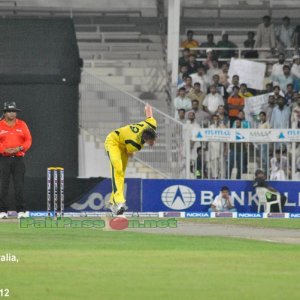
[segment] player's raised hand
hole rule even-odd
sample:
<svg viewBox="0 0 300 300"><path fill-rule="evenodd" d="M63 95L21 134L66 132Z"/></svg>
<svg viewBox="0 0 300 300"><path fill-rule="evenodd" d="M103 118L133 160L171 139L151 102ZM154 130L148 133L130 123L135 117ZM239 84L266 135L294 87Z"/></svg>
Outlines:
<svg viewBox="0 0 300 300"><path fill-rule="evenodd" d="M146 118L150 118L153 117L152 107L148 104L146 104L145 109L145 114Z"/></svg>

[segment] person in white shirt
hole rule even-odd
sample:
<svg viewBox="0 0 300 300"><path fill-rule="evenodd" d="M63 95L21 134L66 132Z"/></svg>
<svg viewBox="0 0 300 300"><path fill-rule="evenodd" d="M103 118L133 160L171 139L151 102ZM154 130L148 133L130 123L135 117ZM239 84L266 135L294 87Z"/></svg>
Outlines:
<svg viewBox="0 0 300 300"><path fill-rule="evenodd" d="M288 169L288 159L286 155L286 151L282 151L279 149L277 149L275 153L275 156L271 159L270 163L271 167L270 180L284 180L288 179L289 170Z"/></svg>
<svg viewBox="0 0 300 300"><path fill-rule="evenodd" d="M227 91L227 92L229 96L233 93L233 87L236 86L240 86L239 80L239 76L237 75L233 75L232 79L232 83L228 86Z"/></svg>
<svg viewBox="0 0 300 300"><path fill-rule="evenodd" d="M191 141L192 136L192 132L195 130L199 130L200 129L200 125L197 122L195 117L195 113L193 111L189 111L187 114L187 120L183 128L183 135L186 136L188 135L190 138L190 163L191 165L195 165L197 157L197 148L201 146L200 142L197 142ZM185 152L186 154L186 149Z"/></svg>
<svg viewBox="0 0 300 300"><path fill-rule="evenodd" d="M293 55L293 64L291 70L291 74L298 79L300 79L300 59L299 55L295 55L294 57Z"/></svg>
<svg viewBox="0 0 300 300"><path fill-rule="evenodd" d="M192 106L191 105L191 101L190 99L186 97L186 91L184 87L183 87L179 89L179 94L174 100L175 115L175 119L179 120L178 110L181 109L185 109L185 111L186 111L190 110Z"/></svg>
<svg viewBox="0 0 300 300"><path fill-rule="evenodd" d="M297 105L292 109L291 116L291 127L294 128L300 128L300 97L298 97L297 101Z"/></svg>
<svg viewBox="0 0 300 300"><path fill-rule="evenodd" d="M281 51L285 51L287 47L288 48L291 48L293 45L293 39L295 27L290 25L290 18L287 16L286 16L282 19L283 23L275 28L275 31L277 43L277 48ZM288 51L289 54L292 51Z"/></svg>
<svg viewBox="0 0 300 300"><path fill-rule="evenodd" d="M273 82L275 78L280 75L283 75L283 67L285 64L285 55L282 53L281 52L278 56L278 62L274 64L273 65L271 73L271 79Z"/></svg>
<svg viewBox="0 0 300 300"><path fill-rule="evenodd" d="M257 33L254 48L270 48L273 54L276 46L276 40L274 26L271 22L271 17L267 15L263 17L263 23L259 24L257 28ZM259 53L259 58L263 59L269 56L270 55L270 51L266 50L262 51L258 51Z"/></svg>
<svg viewBox="0 0 300 300"><path fill-rule="evenodd" d="M224 101L222 96L218 93L217 94L217 89L215 85L211 85L210 88L210 93L207 95L206 96L203 102L204 110L211 114L212 115L216 113L218 109L219 105L224 105Z"/></svg>
<svg viewBox="0 0 300 300"><path fill-rule="evenodd" d="M267 170L268 156L269 158L268 151L268 144L266 143L260 143L262 144L258 144L259 156L260 157L259 162L260 160L262 164L261 169L263 169L265 171ZM258 126L259 129L269 129L271 128L269 123L267 119L267 114L263 111L259 113L259 116L260 122Z"/></svg>
<svg viewBox="0 0 300 300"><path fill-rule="evenodd" d="M207 211L212 212L236 212L236 210L234 206L233 207L232 197L231 199L229 188L225 186L224 185L221 189L220 194L217 196L215 198L211 205L210 209Z"/></svg>
<svg viewBox="0 0 300 300"><path fill-rule="evenodd" d="M224 144L223 142L209 142L208 145L207 161L208 171L208 178L213 179L220 179L224 178L226 168L225 165L226 158L224 154L225 153ZM220 119L219 121L219 116L215 114L215 115L212 116L211 124L208 128L221 128ZM223 160L222 158L223 155Z"/></svg>
<svg viewBox="0 0 300 300"><path fill-rule="evenodd" d="M206 75L205 68L203 65L199 65L197 68L197 73L194 73L190 75L192 79L192 83L193 85L197 82L199 82L200 83L201 91L205 93L206 93L210 83L209 81L209 77Z"/></svg>

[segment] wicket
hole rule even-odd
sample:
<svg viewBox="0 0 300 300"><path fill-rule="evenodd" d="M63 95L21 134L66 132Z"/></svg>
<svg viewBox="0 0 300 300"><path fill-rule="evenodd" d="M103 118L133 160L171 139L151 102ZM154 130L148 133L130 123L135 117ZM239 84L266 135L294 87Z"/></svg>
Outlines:
<svg viewBox="0 0 300 300"><path fill-rule="evenodd" d="M64 168L60 167L48 167L47 170L47 209L48 217L52 216L51 215L51 203L53 198L53 207L54 217L57 217L58 213L58 190L59 188L60 208L60 216L63 217L64 213ZM52 176L53 173L53 178ZM52 193L53 190L53 195Z"/></svg>

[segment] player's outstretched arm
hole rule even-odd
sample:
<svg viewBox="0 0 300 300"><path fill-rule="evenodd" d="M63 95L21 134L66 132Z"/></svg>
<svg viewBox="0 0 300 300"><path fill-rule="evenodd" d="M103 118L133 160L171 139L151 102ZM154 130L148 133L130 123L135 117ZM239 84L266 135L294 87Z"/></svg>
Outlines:
<svg viewBox="0 0 300 300"><path fill-rule="evenodd" d="M145 114L146 118L152 118L153 116L152 107L148 104L146 104L145 109Z"/></svg>

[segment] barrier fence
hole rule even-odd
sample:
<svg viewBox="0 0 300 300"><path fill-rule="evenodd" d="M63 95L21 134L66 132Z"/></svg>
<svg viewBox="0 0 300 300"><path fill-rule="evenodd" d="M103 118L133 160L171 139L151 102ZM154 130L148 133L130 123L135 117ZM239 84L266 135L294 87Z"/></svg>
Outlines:
<svg viewBox="0 0 300 300"><path fill-rule="evenodd" d="M300 151L299 153L300 130L296 129L237 129L215 128L200 128L193 131L191 136L187 135L185 145L187 162L186 167L186 178L211 179L253 179L256 170L260 169L264 170L268 178L274 180L300 180Z"/></svg>

